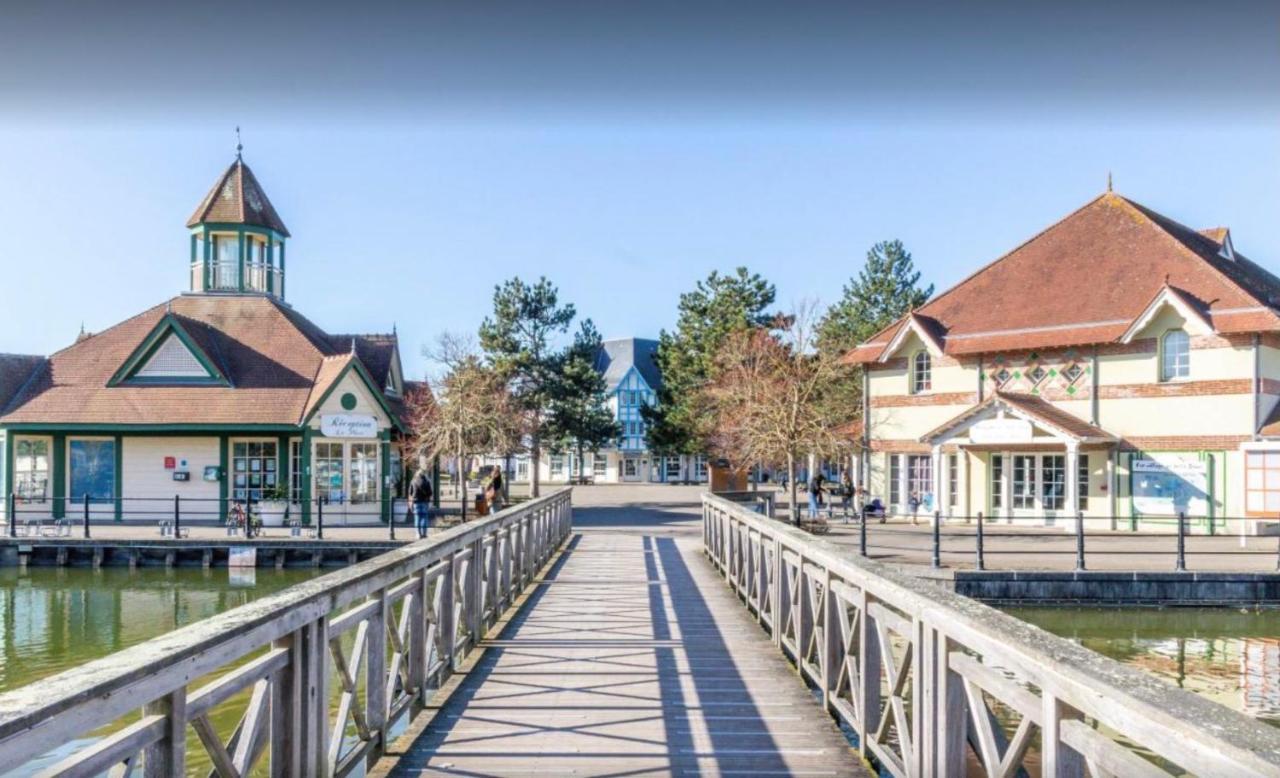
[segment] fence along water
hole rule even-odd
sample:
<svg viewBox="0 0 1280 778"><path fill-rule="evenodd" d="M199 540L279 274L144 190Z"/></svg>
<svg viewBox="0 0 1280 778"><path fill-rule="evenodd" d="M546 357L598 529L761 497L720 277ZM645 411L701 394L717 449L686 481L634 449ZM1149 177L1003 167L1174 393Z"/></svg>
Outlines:
<svg viewBox="0 0 1280 778"><path fill-rule="evenodd" d="M185 772L187 728L191 726L220 776L246 775L265 758L273 776L345 775L382 755L391 723L407 712L411 717L525 589L571 531L571 490L563 489L496 514L188 626L148 642L0 696L0 764L11 770L142 708L141 716L41 771L48 775L130 774L140 766L145 776L181 775ZM248 689L248 703L230 738L224 740L209 722L209 711ZM332 676L338 682L338 704L331 716L328 685ZM218 676L193 691L187 682L220 671Z"/></svg>
<svg viewBox="0 0 1280 778"><path fill-rule="evenodd" d="M708 556L778 647L821 692L821 705L856 733L861 752L893 776L964 776L971 753L988 776L1012 776L1022 769L1045 776L1280 776L1280 731L1111 660L1000 612L883 564L868 560L727 500L703 495L703 538Z"/></svg>

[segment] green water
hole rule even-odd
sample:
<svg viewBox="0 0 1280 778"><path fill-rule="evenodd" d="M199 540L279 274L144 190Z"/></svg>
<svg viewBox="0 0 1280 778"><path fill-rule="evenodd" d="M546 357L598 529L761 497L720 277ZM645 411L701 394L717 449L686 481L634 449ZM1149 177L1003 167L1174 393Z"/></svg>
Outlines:
<svg viewBox="0 0 1280 778"><path fill-rule="evenodd" d="M145 641L153 637L244 604L315 576L315 570L146 569L131 571L120 568L94 570L78 568L4 568L0 570L0 621L3 625L3 641L0 645L0 691L8 691ZM224 738L235 724L248 696L242 694L216 709L210 719ZM208 773L209 761L190 727L187 748L190 775ZM90 738L122 725L119 721L59 750L53 757L60 758L90 742ZM53 758L35 762L5 775L27 775Z"/></svg>
<svg viewBox="0 0 1280 778"><path fill-rule="evenodd" d="M1280 726L1280 610L1246 611L1226 609L1145 609L1055 608L1008 608L1009 613L1105 655L1163 678L1178 686L1255 717L1274 726Z"/></svg>

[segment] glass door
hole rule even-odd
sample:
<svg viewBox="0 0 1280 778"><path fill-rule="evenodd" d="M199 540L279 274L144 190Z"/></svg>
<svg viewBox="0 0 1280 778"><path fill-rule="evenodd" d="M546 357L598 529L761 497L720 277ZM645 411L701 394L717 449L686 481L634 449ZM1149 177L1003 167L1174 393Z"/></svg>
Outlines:
<svg viewBox="0 0 1280 778"><path fill-rule="evenodd" d="M1037 467L1036 456L1020 454L1012 456L1012 485L1011 506L1016 516L1020 513L1025 516L1033 515L1037 508L1036 479Z"/></svg>

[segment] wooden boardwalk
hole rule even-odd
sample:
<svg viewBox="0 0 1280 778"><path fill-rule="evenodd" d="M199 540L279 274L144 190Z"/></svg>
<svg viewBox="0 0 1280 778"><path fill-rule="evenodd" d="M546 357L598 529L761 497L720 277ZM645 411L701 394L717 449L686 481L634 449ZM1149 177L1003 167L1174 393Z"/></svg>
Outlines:
<svg viewBox="0 0 1280 778"><path fill-rule="evenodd" d="M391 771L391 775L548 776L736 775L863 776L871 774L831 720L701 556L701 543L695 538L612 532L577 534L532 597L507 626Z"/></svg>

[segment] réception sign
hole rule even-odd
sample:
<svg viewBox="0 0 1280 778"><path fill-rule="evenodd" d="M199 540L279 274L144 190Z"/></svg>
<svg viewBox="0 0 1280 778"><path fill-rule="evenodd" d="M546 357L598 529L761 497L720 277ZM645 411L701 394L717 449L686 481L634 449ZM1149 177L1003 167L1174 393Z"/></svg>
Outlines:
<svg viewBox="0 0 1280 778"><path fill-rule="evenodd" d="M323 414L321 418L321 432L325 437L348 438L375 438L378 434L377 420L374 416L355 414Z"/></svg>
<svg viewBox="0 0 1280 778"><path fill-rule="evenodd" d="M985 444L1028 443L1033 441L1033 429L1031 423L1022 419L1005 417L988 419L977 422L969 428L969 436L972 444Z"/></svg>

